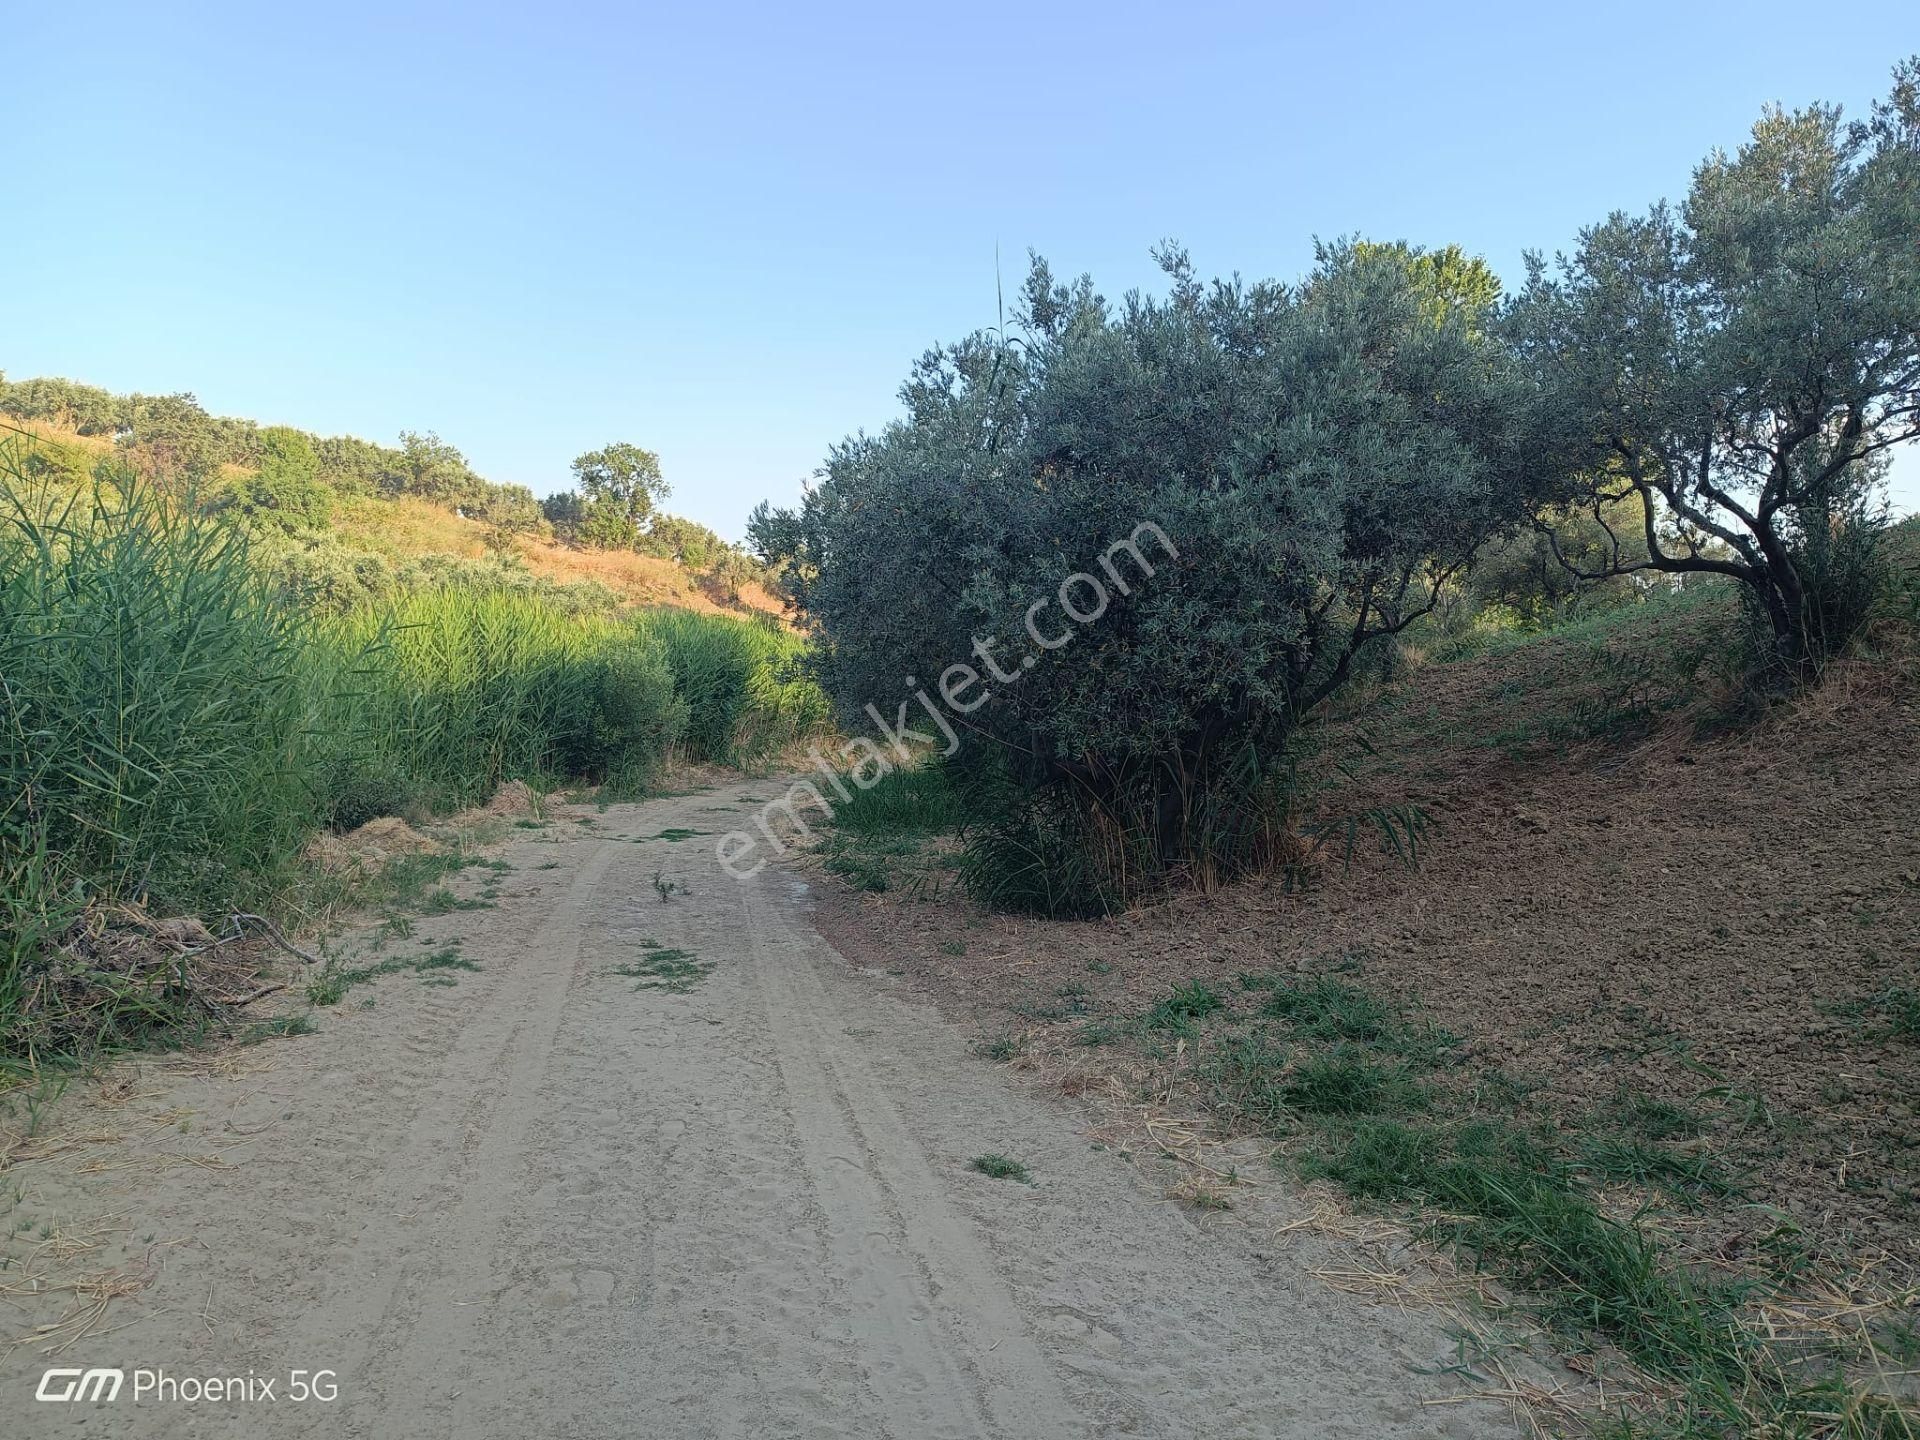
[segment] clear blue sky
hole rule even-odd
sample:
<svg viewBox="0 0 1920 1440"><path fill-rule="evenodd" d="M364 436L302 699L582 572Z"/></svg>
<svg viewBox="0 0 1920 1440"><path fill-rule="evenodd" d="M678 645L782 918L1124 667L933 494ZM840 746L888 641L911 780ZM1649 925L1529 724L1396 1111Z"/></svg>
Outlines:
<svg viewBox="0 0 1920 1440"><path fill-rule="evenodd" d="M678 510L735 537L759 498L790 499L836 438L886 421L909 363L927 347L995 319L995 254L1010 285L1033 246L1066 275L1090 270L1107 295L1156 282L1148 247L1176 236L1204 271L1293 277L1308 264L1315 234L1463 244L1517 280L1523 249L1564 247L1583 223L1683 191L1691 168L1713 145L1737 145L1765 101L1834 100L1861 114L1920 36L1911 0L1810 11L1802 4L1600 6L1309 5L611 6L95 5L14 6L0 113L8 223L0 226L0 367L13 377L57 373L120 390L192 390L213 411L390 441L403 429L437 430L491 478L559 489L574 454L622 438L660 451ZM1902 457L1899 508L1920 507L1920 462Z"/></svg>

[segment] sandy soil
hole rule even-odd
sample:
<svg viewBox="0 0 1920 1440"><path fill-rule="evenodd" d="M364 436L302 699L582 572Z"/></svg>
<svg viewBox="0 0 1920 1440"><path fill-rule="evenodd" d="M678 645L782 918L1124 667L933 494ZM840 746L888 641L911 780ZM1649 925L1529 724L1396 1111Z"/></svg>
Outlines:
<svg viewBox="0 0 1920 1440"><path fill-rule="evenodd" d="M806 883L774 868L741 885L720 873L707 837L740 822L762 782L621 808L513 836L497 905L421 921L402 947L460 944L478 972L396 973L352 990L316 1033L203 1061L131 1063L69 1095L7 1178L15 1264L0 1275L14 1347L0 1353L0 1429L9 1434L324 1436L1481 1436L1514 1433L1507 1413L1433 1372L1454 1355L1438 1315L1365 1304L1314 1279L1315 1239L1277 1245L1238 1215L1207 1216L1169 1202L1151 1164L1093 1146L1082 1110L1022 1089L1017 1076L968 1056L967 1039L881 965L852 965L818 936ZM132 1394L136 1369L274 1380L274 1399L165 1403ZM47 1365L124 1367L128 1386L112 1404L36 1404L33 1390ZM684 993L642 987L612 970L648 957L643 941L689 951L713 968ZM981 1152L1005 1152L1031 1167L1033 1184L988 1179L967 1166ZM293 1371L331 1371L338 1398L294 1400ZM655 874L681 888L663 903Z"/></svg>

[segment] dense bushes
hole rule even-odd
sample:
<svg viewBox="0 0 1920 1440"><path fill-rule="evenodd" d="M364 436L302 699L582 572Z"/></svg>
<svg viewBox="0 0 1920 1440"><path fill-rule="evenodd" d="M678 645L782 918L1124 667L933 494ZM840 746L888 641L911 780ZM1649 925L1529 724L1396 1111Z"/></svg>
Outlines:
<svg viewBox="0 0 1920 1440"><path fill-rule="evenodd" d="M45 948L91 903L138 899L160 914L274 908L297 882L295 859L320 825L348 828L383 812L429 812L483 801L503 779L594 781L631 794L654 780L676 746L720 761L761 755L820 724L825 702L793 674L794 637L724 617L622 614L594 591L567 597L464 579L381 593L333 613L300 605L250 547L257 536L223 516L172 501L128 470L77 490L28 463L40 450L17 437L0 444L0 1044L5 1055L20 996Z"/></svg>
<svg viewBox="0 0 1920 1440"><path fill-rule="evenodd" d="M1037 261L1021 306L1019 337L980 333L928 355L903 386L904 419L838 447L799 512L756 514L751 533L817 631L821 674L850 722L869 705L891 717L905 686L961 695L948 703L1007 797L1005 830L971 839L978 877L997 896L1067 894L1109 909L1177 874L1203 886L1262 866L1283 854L1285 822L1273 782L1295 717L1344 682L1365 646L1424 615L1488 537L1520 517L1538 489L1521 376L1489 332L1484 285L1458 296L1403 247L1331 247L1302 284L1199 282L1181 254L1166 255L1172 294L1109 305L1087 283L1061 287Z"/></svg>
<svg viewBox="0 0 1920 1440"><path fill-rule="evenodd" d="M661 646L674 679L675 693L687 708L686 747L692 756L721 764L759 763L788 742L824 731L830 719L828 700L812 679L801 672L804 642L771 621L702 616L683 610L660 609L650 612L639 621L642 632Z"/></svg>
<svg viewBox="0 0 1920 1440"><path fill-rule="evenodd" d="M256 469L224 484L214 495L214 505L229 504L260 523L295 532L325 526L333 504L333 490L319 478L319 462L308 437L301 432L285 427L270 427L261 433L262 452Z"/></svg>
<svg viewBox="0 0 1920 1440"><path fill-rule="evenodd" d="M613 500L568 489L549 496L541 502L542 515L556 537L568 543L606 549L620 548L672 561L690 573L709 577L729 601L737 599L740 585L764 577L764 570L752 557L708 527L654 508L651 498L639 515L627 513Z"/></svg>
<svg viewBox="0 0 1920 1440"><path fill-rule="evenodd" d="M248 549L256 567L271 577L292 604L328 614L345 614L359 606L389 602L412 590L441 587L510 591L532 597L569 614L605 613L620 602L611 588L593 581L560 582L533 574L516 556L495 554L474 558L437 552L395 557L362 548L330 529L290 533L275 527L255 528Z"/></svg>

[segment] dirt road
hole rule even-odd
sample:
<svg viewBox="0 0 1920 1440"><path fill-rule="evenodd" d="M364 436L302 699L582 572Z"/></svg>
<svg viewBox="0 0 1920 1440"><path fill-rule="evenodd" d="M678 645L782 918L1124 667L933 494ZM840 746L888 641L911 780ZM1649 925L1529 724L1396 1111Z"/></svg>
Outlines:
<svg viewBox="0 0 1920 1440"><path fill-rule="evenodd" d="M1513 1433L1501 1408L1469 1401L1430 1370L1452 1354L1438 1321L1337 1295L1244 1225L1174 1206L1135 1165L1091 1147L1080 1116L967 1053L967 1039L885 976L852 968L812 930L805 884L776 867L738 884L714 862L711 838L747 815L764 782L630 806L514 835L496 905L416 922L413 950L456 941L479 970L400 972L354 988L309 1037L271 1042L213 1068L148 1062L63 1101L34 1162L16 1168L13 1223L48 1274L117 1274L149 1280L62 1354L47 1355L77 1324L0 1356L0 1431L36 1434L426 1437L1477 1436ZM114 1402L35 1402L46 1366L124 1368L125 1387ZM253 1376L256 1398L194 1403L133 1391L141 1368L179 1379ZM1032 1184L975 1174L969 1160L1001 1152L1030 1167ZM60 1318L75 1299L25 1301L16 1328ZM678 992L612 973L637 962L682 979Z"/></svg>

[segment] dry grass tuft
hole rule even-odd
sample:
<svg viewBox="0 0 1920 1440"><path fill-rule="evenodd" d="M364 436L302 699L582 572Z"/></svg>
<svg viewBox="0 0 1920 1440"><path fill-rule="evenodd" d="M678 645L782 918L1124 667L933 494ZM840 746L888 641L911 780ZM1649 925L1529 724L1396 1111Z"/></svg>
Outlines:
<svg viewBox="0 0 1920 1440"><path fill-rule="evenodd" d="M70 1297L70 1305L54 1320L32 1326L7 1342L10 1348L36 1344L44 1356L55 1357L100 1331L113 1305L145 1290L157 1280L165 1267L162 1252L170 1247L194 1242L179 1238L150 1245L135 1266L85 1273L64 1279L51 1278L40 1261L58 1258L51 1253L52 1241L33 1252L23 1274L0 1287L0 1298L16 1304L63 1295Z"/></svg>

